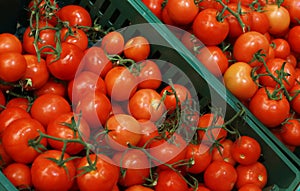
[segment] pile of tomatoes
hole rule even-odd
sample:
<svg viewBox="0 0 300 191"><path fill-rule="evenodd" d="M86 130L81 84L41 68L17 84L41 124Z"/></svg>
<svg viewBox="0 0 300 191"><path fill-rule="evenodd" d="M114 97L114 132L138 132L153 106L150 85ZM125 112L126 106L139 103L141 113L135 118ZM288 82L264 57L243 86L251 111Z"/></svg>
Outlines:
<svg viewBox="0 0 300 191"><path fill-rule="evenodd" d="M141 35L127 39L118 31L104 32L100 44L88 48L89 37L87 33L96 30L88 11L77 5L68 5L60 8L54 0L34 0L29 5L29 17L30 23L21 40L10 34L0 34L0 102L1 106L0 121L0 150L2 173L18 188L24 190L88 190L115 191L119 190L134 191L160 191L171 190L175 191L208 190L262 190L267 183L268 175L265 167L260 161L262 150L260 145L255 139L238 133L236 129L217 112L208 111L201 113L194 108L194 100L189 90L183 84L162 82L162 73L158 64L149 58L151 47L147 39Z"/></svg>
<svg viewBox="0 0 300 191"><path fill-rule="evenodd" d="M181 34L176 34L181 41L212 74L222 81L228 90L250 109L253 114L293 152L300 144L300 125L299 121L300 107L300 97L299 93L300 71L299 67L300 53L300 0L267 1L261 0L205 0L201 1L187 0L141 0L163 23L181 28L188 32Z"/></svg>

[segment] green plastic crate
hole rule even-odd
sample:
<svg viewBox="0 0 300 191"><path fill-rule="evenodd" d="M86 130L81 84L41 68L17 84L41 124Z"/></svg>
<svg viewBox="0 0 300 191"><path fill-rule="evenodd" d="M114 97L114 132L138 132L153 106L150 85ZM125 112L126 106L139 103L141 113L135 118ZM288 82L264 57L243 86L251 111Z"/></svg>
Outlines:
<svg viewBox="0 0 300 191"><path fill-rule="evenodd" d="M93 18L100 17L100 24L106 27L113 27L117 29L130 25L134 25L142 23L149 23L146 34L138 30L128 31L137 34L141 33L147 38L156 39L157 44L167 45L167 47L158 45L151 45L151 57L157 59L169 62L175 65L180 69L188 76L190 81L195 88L199 101L201 107L207 107L213 98L215 106L222 106L226 107L226 120L235 115L242 107L236 99L232 98L232 96L216 78L212 76L208 70L198 62L194 60L196 59L164 25L156 24L158 20L142 3L140 0L112 0L108 1L104 0L83 0L81 1L70 1L70 3L77 3L86 8L91 14ZM261 129L253 120L250 112L246 109L246 115L237 119L233 122L233 126L237 127L242 135L248 135L256 139L261 145L263 155L260 160L266 167L269 175L266 190L295 190L299 184L300 177L299 170L285 155L279 148ZM165 77L176 77L174 83L180 83L190 85L183 75L175 73L171 70L167 70L163 75ZM16 190L0 172L0 190L8 191Z"/></svg>

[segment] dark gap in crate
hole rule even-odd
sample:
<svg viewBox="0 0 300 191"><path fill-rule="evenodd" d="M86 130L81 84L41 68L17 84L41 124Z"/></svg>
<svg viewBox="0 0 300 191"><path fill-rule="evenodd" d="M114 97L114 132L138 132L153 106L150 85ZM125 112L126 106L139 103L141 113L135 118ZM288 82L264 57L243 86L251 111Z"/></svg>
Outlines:
<svg viewBox="0 0 300 191"><path fill-rule="evenodd" d="M157 50L155 51L153 51L152 55L151 53L151 58L154 59L159 59L157 58L161 57L161 53Z"/></svg>
<svg viewBox="0 0 300 191"><path fill-rule="evenodd" d="M127 19L125 19L125 20L121 26L122 28L130 25L130 21Z"/></svg>
<svg viewBox="0 0 300 191"><path fill-rule="evenodd" d="M97 0L89 0L91 4L94 4L96 1Z"/></svg>
<svg viewBox="0 0 300 191"><path fill-rule="evenodd" d="M104 2L100 8L99 7L99 11L101 12L102 15L105 11L106 13L106 11L110 5L112 3L109 1L104 1Z"/></svg>
<svg viewBox="0 0 300 191"><path fill-rule="evenodd" d="M113 13L109 20L110 20L111 23L115 23L115 22L118 18L120 16L120 12L117 8Z"/></svg>
<svg viewBox="0 0 300 191"><path fill-rule="evenodd" d="M86 6L85 8L90 14L91 9L90 6Z"/></svg>

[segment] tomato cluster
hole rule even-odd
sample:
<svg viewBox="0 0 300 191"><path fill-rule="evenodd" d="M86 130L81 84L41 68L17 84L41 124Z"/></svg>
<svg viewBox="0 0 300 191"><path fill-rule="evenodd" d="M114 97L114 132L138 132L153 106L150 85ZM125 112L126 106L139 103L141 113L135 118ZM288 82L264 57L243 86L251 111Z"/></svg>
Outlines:
<svg viewBox="0 0 300 191"><path fill-rule="evenodd" d="M176 35L182 42L211 73L223 82L227 89L243 103L247 106L257 119L268 128L292 151L300 145L299 106L299 88L300 28L299 24L300 16L300 0L273 1L231 0L224 1L220 0L205 0L201 1L185 0L141 0L163 23L178 27L188 32Z"/></svg>

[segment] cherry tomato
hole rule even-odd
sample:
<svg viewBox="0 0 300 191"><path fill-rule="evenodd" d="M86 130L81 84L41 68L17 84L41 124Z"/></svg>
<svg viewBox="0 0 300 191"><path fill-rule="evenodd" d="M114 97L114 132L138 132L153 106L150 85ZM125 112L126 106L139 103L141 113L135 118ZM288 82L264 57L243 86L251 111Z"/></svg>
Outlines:
<svg viewBox="0 0 300 191"><path fill-rule="evenodd" d="M289 54L285 59L288 63L290 63L295 69L297 65L297 60L294 54L293 53Z"/></svg>
<svg viewBox="0 0 300 191"><path fill-rule="evenodd" d="M59 7L58 3L54 0L46 1L48 0L33 0L29 2L28 7L31 11L39 12L39 20L41 20L45 22L49 22L51 24L55 26L57 23L57 12L59 8ZM35 19L34 17L33 19Z"/></svg>
<svg viewBox="0 0 300 191"><path fill-rule="evenodd" d="M88 11L82 7L78 5L66 5L59 10L58 14L59 18L63 21L68 21L70 26L84 26L91 27L92 25L92 20L90 15Z"/></svg>
<svg viewBox="0 0 300 191"><path fill-rule="evenodd" d="M83 30L76 28L67 29L69 28L64 28L60 31L61 33L61 41L63 42L67 42L71 44L73 44L77 46L82 50L84 51L88 46L88 38L86 34Z"/></svg>
<svg viewBox="0 0 300 191"><path fill-rule="evenodd" d="M262 189L258 186L255 184L254 184L248 183L250 184L246 184L242 186L237 190L239 191L262 191Z"/></svg>
<svg viewBox="0 0 300 191"><path fill-rule="evenodd" d="M294 26L294 27L290 29L288 35L288 39L287 39L291 48L291 50L297 53L300 53L300 26Z"/></svg>
<svg viewBox="0 0 300 191"><path fill-rule="evenodd" d="M31 176L30 167L22 163L12 163L3 169L3 173L12 184L19 189L25 189L23 190L29 189L32 185Z"/></svg>
<svg viewBox="0 0 300 191"><path fill-rule="evenodd" d="M23 53L22 52L22 44L20 40L14 35L9 33L4 33L0 34L0 53L11 52Z"/></svg>
<svg viewBox="0 0 300 191"><path fill-rule="evenodd" d="M133 186L129 187L124 191L155 191L153 189L140 185L135 185Z"/></svg>
<svg viewBox="0 0 300 191"><path fill-rule="evenodd" d="M6 103L6 98L0 88L0 113L2 111Z"/></svg>
<svg viewBox="0 0 300 191"><path fill-rule="evenodd" d="M142 147L144 147L146 143L148 148L149 144L150 142L151 144L151 139L152 141L155 137L159 137L158 129L154 122L153 122L149 120L138 120L141 126L141 138L137 145L137 146Z"/></svg>
<svg viewBox="0 0 300 191"><path fill-rule="evenodd" d="M6 82L14 82L19 80L25 75L27 66L26 60L22 54L15 52L6 52L8 53L4 53L0 54L0 79Z"/></svg>
<svg viewBox="0 0 300 191"><path fill-rule="evenodd" d="M290 119L284 123L281 128L280 135L283 141L288 144L292 146L300 146L300 122L296 119Z"/></svg>
<svg viewBox="0 0 300 191"><path fill-rule="evenodd" d="M138 82L139 80L138 88L140 89L145 88L156 89L161 85L162 79L162 75L160 69L157 64L153 61L149 60L142 61L144 62L139 63L139 65L141 68L141 70L138 75Z"/></svg>
<svg viewBox="0 0 300 191"><path fill-rule="evenodd" d="M38 97L44 94L52 93L58 95L62 97L65 97L66 95L66 86L63 81L58 80L53 78L49 78L47 82L40 88L34 91L35 95Z"/></svg>
<svg viewBox="0 0 300 191"><path fill-rule="evenodd" d="M136 62L142 61L148 58L148 57L150 53L150 46L149 42L145 37L141 36L135 36L127 41L124 46L124 53L125 57L133 60Z"/></svg>
<svg viewBox="0 0 300 191"><path fill-rule="evenodd" d="M227 139L220 143L220 146L213 148L212 153L212 161L223 161L227 162L232 165L234 166L236 163L236 162L231 153L231 150L233 145L233 141L229 139Z"/></svg>
<svg viewBox="0 0 300 191"><path fill-rule="evenodd" d="M298 93L300 90L300 84L296 83L292 88L290 91L290 96L293 96L293 98L291 102L290 102L292 109L298 113L299 115L300 111L300 94Z"/></svg>
<svg viewBox="0 0 300 191"><path fill-rule="evenodd" d="M289 44L285 39L281 38L276 38L271 41L271 44L275 45L274 46L275 57L278 58L286 59L286 58L290 53L290 46Z"/></svg>
<svg viewBox="0 0 300 191"><path fill-rule="evenodd" d="M262 12L254 11L251 12L252 18L252 23L250 27L250 30L253 31L260 32L258 33L264 34L268 32L270 25L267 15Z"/></svg>
<svg viewBox="0 0 300 191"><path fill-rule="evenodd" d="M163 7L162 6L163 0L142 0L142 1L149 10L156 16L160 19L162 19L162 11Z"/></svg>
<svg viewBox="0 0 300 191"><path fill-rule="evenodd" d="M0 167L2 168L14 162L13 160L8 154L5 150L2 143L0 141L0 158L1 156L0 161Z"/></svg>
<svg viewBox="0 0 300 191"><path fill-rule="evenodd" d="M158 174L158 178L157 183L155 187L155 191L164 191L168 190L177 191L188 191L188 186L184 179L183 179L181 175L180 175L176 172L172 170L168 169L169 170L164 170L159 172Z"/></svg>
<svg viewBox="0 0 300 191"><path fill-rule="evenodd" d="M28 111L29 107L29 103L30 104L28 99L26 98L18 97L14 97L16 98L13 98L9 100L8 101L6 104L6 109L14 107L18 107L26 111ZM1 121L0 124L2 124ZM0 115L1 117L1 113Z"/></svg>
<svg viewBox="0 0 300 191"><path fill-rule="evenodd" d="M120 32L116 31L111 31L113 32L110 32L104 36L101 42L101 47L104 51L105 53L114 55L115 54L120 54L122 53L124 49L125 41L123 36Z"/></svg>
<svg viewBox="0 0 300 191"><path fill-rule="evenodd" d="M290 17L291 22L295 24L297 24L300 19L300 1L298 0L285 0L284 2L283 0L282 6L283 6L288 10Z"/></svg>

